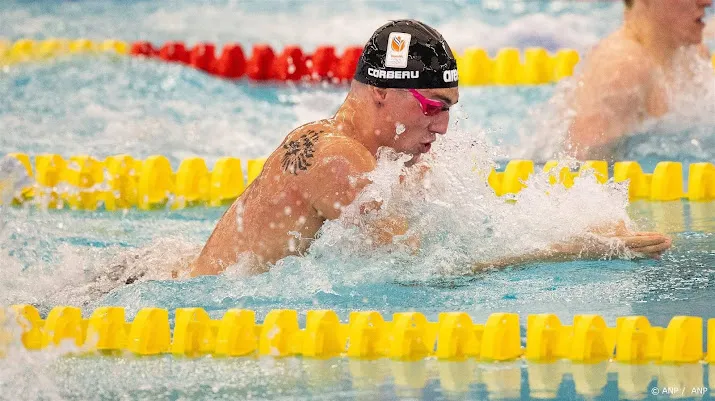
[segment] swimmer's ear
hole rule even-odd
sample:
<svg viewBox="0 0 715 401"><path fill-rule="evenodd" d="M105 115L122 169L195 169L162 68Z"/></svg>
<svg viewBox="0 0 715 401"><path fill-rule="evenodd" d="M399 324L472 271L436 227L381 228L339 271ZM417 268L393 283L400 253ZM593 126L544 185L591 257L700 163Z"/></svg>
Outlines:
<svg viewBox="0 0 715 401"><path fill-rule="evenodd" d="M386 98L387 94L387 89L378 87L370 86L370 93L373 100L378 106L381 106L384 102Z"/></svg>

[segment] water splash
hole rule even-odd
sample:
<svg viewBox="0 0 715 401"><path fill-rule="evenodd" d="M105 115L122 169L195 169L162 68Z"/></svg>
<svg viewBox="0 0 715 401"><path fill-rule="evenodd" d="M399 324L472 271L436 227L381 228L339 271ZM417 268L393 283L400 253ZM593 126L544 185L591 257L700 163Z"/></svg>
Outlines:
<svg viewBox="0 0 715 401"><path fill-rule="evenodd" d="M623 186L614 184L600 185L590 174L579 178L572 189L549 185L547 175L541 172L529 180L528 187L515 197L515 204L497 197L485 179L495 165L494 156L499 151L488 145L484 131L475 134L459 129L457 120L450 133L437 141L431 153L415 166L406 170L403 164L411 157L384 150L380 153L376 169L368 175L372 182L351 205L346 206L340 219L326 222L317 239L304 257L289 257L276 264L268 278L254 279L228 291L234 295L239 287L245 296L248 287L260 288L264 291L290 292L290 286L278 285L286 276L309 278L313 286L297 280L296 294L305 294L308 287L314 292L332 293L334 287L360 284L367 275L376 283L392 280L429 280L438 277L471 273L471 266L535 251L567 239L586 235L588 229L606 223L629 219L626 212L627 196ZM67 236L65 222L53 222L57 230L46 230L40 238L28 238L28 227L16 218L3 241L7 245L1 258L6 266L1 272L5 283L0 303L24 302L45 305L68 304L89 305L111 296L112 291L133 284L186 276L189 262L197 255L202 243L169 233L181 230L174 222L166 228L166 236L156 236L134 248L114 245L90 247L64 242L52 249L45 244ZM372 228L382 220L395 217L405 218L410 229L394 242L374 248ZM231 267L226 274L241 281L247 262ZM366 214L360 212L361 204L380 201L381 208ZM19 232L35 246L20 245L11 237ZM140 286L131 295L142 298ZM53 272L61 265L62 275L58 277Z"/></svg>
<svg viewBox="0 0 715 401"><path fill-rule="evenodd" d="M12 204L13 200L21 198L25 189L33 185L33 181L22 163L16 158L6 156L0 159L0 212L3 205L7 205Z"/></svg>
<svg viewBox="0 0 715 401"><path fill-rule="evenodd" d="M170 280L175 276L186 273L190 262L198 253L200 249L196 243L176 238L161 238L141 247L128 249L115 247L103 248L80 247L67 244L60 245L50 261L32 260L29 266L5 251L0 256L3 266L0 270L0 279L3 283L0 299L0 305L32 303L45 312L55 305L89 306L115 289L141 281L162 280Z"/></svg>
<svg viewBox="0 0 715 401"><path fill-rule="evenodd" d="M395 140L403 133L404 133L406 129L404 124L400 123L401 122L396 122L395 125Z"/></svg>
<svg viewBox="0 0 715 401"><path fill-rule="evenodd" d="M344 264L356 259L364 261L360 266L372 266L366 276L380 276L398 267L403 270L402 278L425 278L436 275L471 273L471 265L530 253L571 238L587 235L589 229L603 224L629 220L626 212L627 194L624 186L612 183L600 185L591 174L578 178L573 188L567 190L562 186L549 186L546 173L538 173L528 181L528 187L516 196L513 204L497 197L485 180L494 163L490 156L493 152L490 146L486 145L484 135L475 136L464 132L453 132L437 141L432 154L424 160L422 166L430 166L427 173L420 172L419 166L408 171L402 168L407 158L386 150L380 154L376 169L368 175L372 181L351 205L344 209L339 220L325 222L319 237L309 250L308 257L325 264L327 259L333 260L329 265ZM375 250L370 227L378 222L396 216L409 220L409 231L395 242ZM381 209L365 214L360 214L360 206L371 201L381 202ZM420 249L416 251L405 242L412 236L420 238ZM400 184L400 175L407 178Z"/></svg>

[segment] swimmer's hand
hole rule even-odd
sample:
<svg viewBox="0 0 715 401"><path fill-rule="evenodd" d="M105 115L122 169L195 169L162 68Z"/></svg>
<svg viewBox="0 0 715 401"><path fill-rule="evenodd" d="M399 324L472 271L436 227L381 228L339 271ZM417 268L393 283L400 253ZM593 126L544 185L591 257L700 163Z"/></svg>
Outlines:
<svg viewBox="0 0 715 401"><path fill-rule="evenodd" d="M473 265L473 271L479 271L487 269L503 267L536 262L555 262L577 260L610 258L626 250L632 252L641 257L659 259L672 245L671 239L662 234L654 232L631 232L625 227L625 223L621 221L614 226L601 226L590 230L589 235L553 245L548 249L518 256L503 258L495 261Z"/></svg>
<svg viewBox="0 0 715 401"><path fill-rule="evenodd" d="M659 233L653 232L636 232L631 236L619 238L626 244L626 246L634 252L649 258L660 259L663 253L672 247L672 240L668 237Z"/></svg>
<svg viewBox="0 0 715 401"><path fill-rule="evenodd" d="M552 246L553 253L557 255L561 255L566 259L573 257L570 259L595 259L606 258L617 255L620 252L627 250L632 252L641 257L660 259L663 253L671 247L672 243L671 239L659 233L651 232L634 232L623 235L616 235L608 237L598 237L589 239L558 244Z"/></svg>
<svg viewBox="0 0 715 401"><path fill-rule="evenodd" d="M593 240L588 243L593 248L587 250L596 256L610 256L616 251L622 250L624 248L635 253L639 256L657 259L661 257L663 253L671 247L672 243L671 239L657 232L632 232L628 230L623 221L619 221L615 226L603 226L595 228L590 231L594 235Z"/></svg>

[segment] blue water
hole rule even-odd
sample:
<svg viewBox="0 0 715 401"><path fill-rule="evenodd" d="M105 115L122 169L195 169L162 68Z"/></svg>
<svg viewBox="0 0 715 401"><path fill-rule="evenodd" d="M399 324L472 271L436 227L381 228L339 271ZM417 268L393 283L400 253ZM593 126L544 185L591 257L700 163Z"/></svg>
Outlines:
<svg viewBox="0 0 715 401"><path fill-rule="evenodd" d="M296 257L265 275L248 278L226 276L168 280L169 264L194 255L212 231L224 208L198 208L174 211L112 213L0 208L0 304L33 303L45 315L54 305L80 305L86 315L101 305L124 305L130 320L141 307L204 307L214 319L230 308L250 308L260 321L271 308L297 308L302 323L309 309L334 309L344 322L351 310L377 310L387 317L395 312L417 310L434 322L441 311L466 311L479 323L496 311L520 313L523 325L528 313L554 312L566 323L577 313L600 313L611 326L619 315L645 315L652 324L662 326L679 313L713 318L715 271L715 203L675 202L664 203L636 202L627 211L642 227L671 234L675 247L659 261L586 261L556 264L536 264L468 277L418 274L388 257L371 267L361 260L305 265ZM140 159L154 153L168 156L175 169L182 158L200 155L210 164L226 154L247 159L265 156L297 125L333 114L345 95L346 88L265 86L219 80L189 68L152 61L104 56L95 56L11 67L0 74L0 154L10 152L109 155L126 152ZM620 23L621 2L513 1L451 1L402 4L378 1L327 3L319 1L191 1L39 2L10 0L0 3L0 36L8 39L62 37L145 39L159 43L170 40L254 43L266 42L278 48L296 42L310 49L328 40L339 47L360 43L386 19L406 16L425 20L439 29L458 51L475 44L493 51L503 46L586 49ZM285 399L302 398L343 399L435 399L530 398L529 370L523 365L440 364L432 360L412 365L387 361L366 363L344 360L317 361L286 359L65 358L29 354L10 364L0 363L0 399ZM506 159L513 148L530 149L535 141L519 133L530 121L555 117L531 113L536 106L547 101L557 89L552 85L533 87L491 87L461 88L460 105L454 114L459 129L470 133L485 130L488 141L499 146L493 158ZM693 128L686 123L676 131L667 131L650 142L636 139L629 155L650 169L658 160L713 161L714 127L701 123ZM96 282L117 266L128 265L149 269L147 277L130 285ZM619 398L617 374L595 366L593 376L604 381L595 399ZM549 399L591 398L575 381L573 368ZM450 391L450 371L472 373ZM662 139L680 137L677 147ZM401 381L403 374L416 380L411 384ZM645 381L643 396L655 384Z"/></svg>
<svg viewBox="0 0 715 401"><path fill-rule="evenodd" d="M323 1L274 0L269 3L253 0L240 1L224 0L175 0L164 2L145 0L92 2L88 1L74 1L54 2L9 0L0 5L0 35L12 40L24 37L36 38L57 37L87 37L93 39L117 38L127 40L149 40L154 41L181 40L191 43L206 41L222 43L239 41L248 45L259 42L279 46L297 43L309 49L326 42L326 32L330 33L330 43L340 46L361 43L387 19L412 18L422 20L440 30L457 49L476 44L494 50L506 46L544 46L553 50L563 46L577 47L592 43L617 26L621 11L620 5L609 2L466 0L436 2L418 1L409 5L375 0L342 2L328 8ZM539 22L552 23L537 30L531 24Z"/></svg>

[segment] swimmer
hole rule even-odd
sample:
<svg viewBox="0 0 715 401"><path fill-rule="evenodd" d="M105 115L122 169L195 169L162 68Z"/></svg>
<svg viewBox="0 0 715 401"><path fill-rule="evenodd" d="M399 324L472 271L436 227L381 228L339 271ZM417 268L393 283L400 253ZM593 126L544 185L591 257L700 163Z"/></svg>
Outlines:
<svg viewBox="0 0 715 401"><path fill-rule="evenodd" d="M220 220L192 267L191 276L217 274L235 264L251 266L244 273L253 274L265 271L269 265L287 256L304 253L325 221L339 218L342 207L349 205L369 182L362 176L376 168L376 156L380 148L387 147L411 156L407 168L419 168L420 156L430 151L433 142L447 131L451 107L459 101L457 65L451 49L439 33L425 24L412 20L400 20L387 23L375 32L364 48L347 98L332 118L306 124L292 131L268 158L260 175L232 205ZM670 240L659 234L618 232L614 233L628 248L648 256L657 257L670 246ZM537 260L571 258L592 253L604 256L606 247L589 247L580 242L576 244L563 244L530 257L494 262L493 266ZM394 236L407 233L407 221L388 219L374 224L375 242L389 243ZM376 204L360 205L364 211L380 207Z"/></svg>
<svg viewBox="0 0 715 401"><path fill-rule="evenodd" d="M624 22L621 28L600 42L587 57L587 63L579 78L573 106L576 114L569 128L566 146L570 153L578 159L609 159L618 140L636 129L645 119L662 117L668 110L667 83L673 81L673 62L679 48L697 46L697 54L709 60L709 53L703 42L705 9L712 5L712 0L625 0Z"/></svg>

